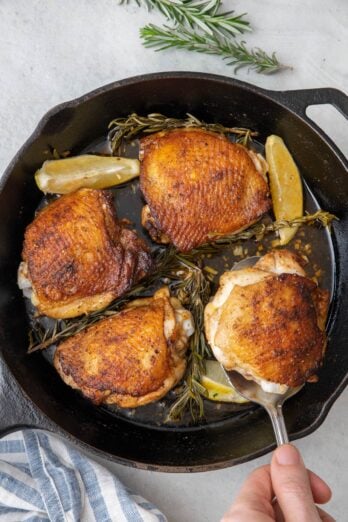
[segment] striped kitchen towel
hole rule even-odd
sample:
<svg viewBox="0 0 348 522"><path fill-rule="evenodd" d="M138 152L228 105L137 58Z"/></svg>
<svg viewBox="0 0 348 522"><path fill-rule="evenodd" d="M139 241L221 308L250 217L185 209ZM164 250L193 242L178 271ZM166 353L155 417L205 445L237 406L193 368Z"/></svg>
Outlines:
<svg viewBox="0 0 348 522"><path fill-rule="evenodd" d="M141 497L132 493L108 470L61 440L40 430L24 430L10 434L0 440L0 521L13 522L25 521L36 522L50 521L57 522L95 522L166 522L166 517L153 505Z"/></svg>

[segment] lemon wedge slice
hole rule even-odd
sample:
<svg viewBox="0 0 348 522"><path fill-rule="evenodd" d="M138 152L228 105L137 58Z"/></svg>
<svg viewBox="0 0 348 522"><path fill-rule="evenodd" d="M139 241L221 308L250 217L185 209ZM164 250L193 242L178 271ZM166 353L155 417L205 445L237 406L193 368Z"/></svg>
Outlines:
<svg viewBox="0 0 348 522"><path fill-rule="evenodd" d="M269 172L270 188L274 213L276 220L284 219L289 220L303 216L303 194L301 178L299 171L292 157L283 140L278 136L272 135L267 138L265 147L266 159L269 166ZM298 227L279 229L280 245L286 245L296 234Z"/></svg>
<svg viewBox="0 0 348 522"><path fill-rule="evenodd" d="M217 361L209 360L205 362L205 373L201 378L201 384L207 392L206 397L212 401L227 402L244 403L248 401L239 395L234 389L229 382L219 362Z"/></svg>
<svg viewBox="0 0 348 522"><path fill-rule="evenodd" d="M45 161L42 166L35 174L35 180L39 189L46 193L66 194L77 190L80 188L88 188L101 189L106 188L124 183L138 176L140 172L140 160L120 157L107 157L92 155L82 155L62 159Z"/></svg>

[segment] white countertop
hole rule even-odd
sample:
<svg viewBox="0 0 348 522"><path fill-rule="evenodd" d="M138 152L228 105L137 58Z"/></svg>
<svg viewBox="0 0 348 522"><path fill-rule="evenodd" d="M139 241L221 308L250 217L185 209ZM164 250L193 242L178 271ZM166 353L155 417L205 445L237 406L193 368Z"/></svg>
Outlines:
<svg viewBox="0 0 348 522"><path fill-rule="evenodd" d="M0 0L0 175L15 153L34 128L41 116L54 105L81 95L93 89L116 80L144 73L174 70L209 72L233 77L233 69L226 66L219 58L180 51L157 53L143 48L138 37L138 28L148 22L161 22L162 18L154 13L149 14L132 2L127 6L119 6L116 0ZM266 76L242 70L236 78L267 88L278 90L323 87L334 87L344 91L348 89L348 67L346 50L348 45L348 4L342 0L292 0L265 0L261 3L250 0L225 0L224 5L238 13L249 12L249 19L255 28L254 33L245 37L247 41L268 51L276 50L281 61L293 67L277 75ZM158 505L172 522L216 522L227 508L245 476L254 468L269 461L269 455L251 462L225 470L193 474L168 474L137 470L103 461L127 485ZM347 420L348 396L346 391L335 403L323 425L313 434L296 442L308 466L328 481L334 492L333 498L327 509L338 520L346 520L348 467ZM310 114L334 140L344 153L348 156L347 123L332 107L322 106L310 109Z"/></svg>

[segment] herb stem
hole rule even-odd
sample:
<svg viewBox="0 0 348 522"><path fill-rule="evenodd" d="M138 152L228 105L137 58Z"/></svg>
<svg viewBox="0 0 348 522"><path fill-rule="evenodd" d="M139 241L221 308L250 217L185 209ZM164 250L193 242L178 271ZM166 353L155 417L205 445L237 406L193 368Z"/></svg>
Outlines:
<svg viewBox="0 0 348 522"><path fill-rule="evenodd" d="M219 247L228 245L236 242L255 238L256 241L260 241L267 235L278 231L283 228L294 228L306 225L312 225L317 224L324 227L329 227L333 221L339 219L334 215L319 208L315 213L306 215L290 220L279 220L268 223L258 223L241 232L235 234L220 236L222 237L212 234L211 237L211 243L206 244L211 247L218 249ZM198 250L203 247L198 247L197 250Z"/></svg>
<svg viewBox="0 0 348 522"><path fill-rule="evenodd" d="M207 123L201 120L189 113L186 114L186 118L174 118L158 113L151 113L146 116L141 116L136 113L132 113L126 117L122 117L116 118L109 123L110 130L108 137L114 155L115 154L122 140L132 140L142 133L148 134L166 130L170 130L178 128L201 128L209 131L227 134L234 134L238 136L249 136L256 137L258 133L249 129L241 127L231 127L225 126L219 123Z"/></svg>
<svg viewBox="0 0 348 522"><path fill-rule="evenodd" d="M266 52L259 48L248 49L244 41L240 42L233 42L223 37L220 37L215 34L209 36L199 34L189 29L180 27L174 30L166 26L160 27L153 24L148 24L140 30L141 37L146 47L161 51L171 48L175 48L213 55L218 55L229 65L234 66L234 72L244 67L249 67L259 73L270 74L278 71L284 67L279 62L274 52L269 56Z"/></svg>
<svg viewBox="0 0 348 522"><path fill-rule="evenodd" d="M219 12L222 3L221 0L135 0L138 6L145 5L149 11L155 9L165 16L168 21L172 21L178 26L185 26L193 29L197 29L210 36L217 34L221 36L234 36L242 33L251 31L250 23L245 18L245 13L240 15L234 15L234 11ZM121 0L120 4L129 3L129 0Z"/></svg>

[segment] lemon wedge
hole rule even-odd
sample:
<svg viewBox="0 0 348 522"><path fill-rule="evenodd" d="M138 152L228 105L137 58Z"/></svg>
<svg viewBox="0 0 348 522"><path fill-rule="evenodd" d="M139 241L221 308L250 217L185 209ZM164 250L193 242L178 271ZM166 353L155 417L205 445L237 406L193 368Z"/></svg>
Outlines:
<svg viewBox="0 0 348 522"><path fill-rule="evenodd" d="M201 384L207 392L206 397L212 401L227 402L244 403L248 401L239 395L234 389L229 382L219 362L217 361L209 360L205 362L205 373L201 378Z"/></svg>
<svg viewBox="0 0 348 522"><path fill-rule="evenodd" d="M88 188L101 189L106 188L124 183L138 176L140 172L140 160L120 157L107 157L92 155L82 155L62 159L45 161L42 166L35 174L35 181L40 190L46 193L66 194L77 190L80 188Z"/></svg>
<svg viewBox="0 0 348 522"><path fill-rule="evenodd" d="M276 220L290 220L303 216L303 195L302 184L300 174L292 156L286 146L283 140L278 136L272 135L267 138L265 147L266 159L269 166L269 172L270 188L274 213ZM285 245L295 236L298 227L279 229L280 245Z"/></svg>

